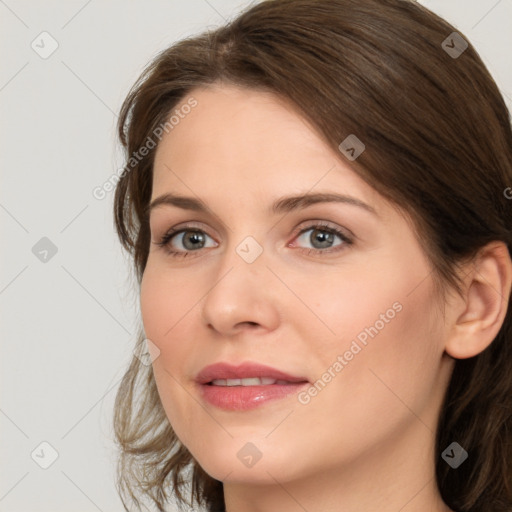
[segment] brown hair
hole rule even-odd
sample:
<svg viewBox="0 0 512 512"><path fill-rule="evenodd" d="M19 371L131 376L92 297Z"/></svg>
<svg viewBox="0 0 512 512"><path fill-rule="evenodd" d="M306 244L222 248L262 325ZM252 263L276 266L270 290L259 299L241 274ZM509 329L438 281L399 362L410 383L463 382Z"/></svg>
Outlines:
<svg viewBox="0 0 512 512"><path fill-rule="evenodd" d="M199 86L222 82L270 91L290 101L333 149L353 133L367 146L364 152L349 166L372 187L411 216L418 237L434 269L434 280L443 291L450 285L460 293L460 280L455 272L461 262L471 260L486 243L497 240L512 248L512 202L505 197L506 186L512 186L512 134L509 112L495 82L471 43L460 55L450 55L444 42L448 37L452 48L454 27L424 7L410 0L267 0L253 6L222 27L182 40L160 53L144 71L123 103L119 123L119 136L128 160L169 118L174 108ZM456 361L439 420L436 442L436 477L444 503L459 512L512 511L512 305L510 300L506 317L497 337L486 350L474 357ZM222 483L207 475L172 431L160 401L151 367L143 366L134 355L116 396L114 427L120 450L117 485L124 504L128 496L139 506L139 498L150 498L161 511L172 493L185 504L184 487L191 484L191 503L206 504L210 511L224 511ZM122 175L115 192L115 227L125 249L132 255L139 284L148 258L150 235L147 207L151 197L154 149ZM458 469L451 469L440 456L443 450L456 440L470 455Z"/></svg>

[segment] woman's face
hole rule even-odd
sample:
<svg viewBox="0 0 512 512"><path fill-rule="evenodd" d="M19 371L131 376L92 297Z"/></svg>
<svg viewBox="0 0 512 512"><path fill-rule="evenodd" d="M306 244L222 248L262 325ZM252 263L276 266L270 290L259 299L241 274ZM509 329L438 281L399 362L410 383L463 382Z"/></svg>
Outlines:
<svg viewBox="0 0 512 512"><path fill-rule="evenodd" d="M409 223L386 200L353 172L345 154L331 150L301 117L272 94L218 84L191 92L198 105L183 110L178 123L162 138L155 155L152 201L166 194L189 197L206 205L203 211L191 208L191 203L162 203L150 211L151 247L141 286L141 311L146 336L160 351L152 366L163 407L176 434L203 468L216 479L236 482L283 482L331 469L341 470L393 454L395 463L414 456L416 462L428 461L441 401L453 363L444 353L444 323L435 300L431 269ZM266 365L296 378L300 383L247 380L239 383L216 381L223 378L275 376L271 371L248 367L246 374L216 372L202 375L219 385L199 384L196 379L205 366L223 362L235 366L247 363ZM334 194L352 197L356 201L283 201L290 196ZM167 246L156 245L172 227L180 232L168 240Z"/></svg>

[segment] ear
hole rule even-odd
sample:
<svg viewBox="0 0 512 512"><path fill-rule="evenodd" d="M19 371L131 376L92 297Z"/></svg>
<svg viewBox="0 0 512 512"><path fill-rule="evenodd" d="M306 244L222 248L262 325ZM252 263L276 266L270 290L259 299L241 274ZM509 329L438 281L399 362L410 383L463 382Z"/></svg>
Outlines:
<svg viewBox="0 0 512 512"><path fill-rule="evenodd" d="M485 350L494 340L502 326L506 315L512 286L512 264L509 252L505 243L495 241L488 244L480 250L474 261L469 264L465 279L464 296L451 305L452 310L449 317L454 319L449 327L449 333L446 339L445 350L452 358L461 359L473 357Z"/></svg>

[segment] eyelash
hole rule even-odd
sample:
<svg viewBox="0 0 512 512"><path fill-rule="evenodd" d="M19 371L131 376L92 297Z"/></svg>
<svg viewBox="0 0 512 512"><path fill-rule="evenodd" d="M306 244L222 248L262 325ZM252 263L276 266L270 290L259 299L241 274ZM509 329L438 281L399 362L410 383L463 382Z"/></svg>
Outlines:
<svg viewBox="0 0 512 512"><path fill-rule="evenodd" d="M323 255L327 253L339 252L344 249L345 246L349 246L353 244L353 240L339 230L327 223L322 222L318 222L304 228L298 232L294 239L297 238L309 230L314 229L331 234L337 235L344 243L340 244L334 248L330 248L325 250L319 249L302 249L302 252L307 252L307 254L316 254ZM201 249L195 250L177 251L169 248L169 243L177 234L188 232L197 232L207 234L204 231L193 226L185 226L179 229L172 228L162 236L159 242L154 242L157 246L165 248L167 253L172 257L187 257L192 253L197 253L201 252Z"/></svg>

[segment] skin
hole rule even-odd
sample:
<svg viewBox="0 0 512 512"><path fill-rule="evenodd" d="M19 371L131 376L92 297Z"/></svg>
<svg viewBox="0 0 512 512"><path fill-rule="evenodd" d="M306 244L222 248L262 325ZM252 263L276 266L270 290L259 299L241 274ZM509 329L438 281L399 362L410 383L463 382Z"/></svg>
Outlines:
<svg viewBox="0 0 512 512"><path fill-rule="evenodd" d="M466 286L462 297L450 294L443 315L434 290L430 266L407 218L356 175L345 156L331 150L314 130L286 102L269 93L220 84L190 92L199 104L162 138L156 151L152 199L169 192L203 199L210 211L204 214L166 205L154 209L150 215L151 247L141 286L140 304L145 334L160 351L153 363L154 375L165 412L178 437L208 474L224 483L227 512L281 512L450 511L439 495L434 476L434 436L442 399L452 372L455 357L472 357L491 344L503 321L512 278L511 261L502 243L491 244L479 263L464 268ZM293 395L244 412L224 411L202 401L193 378L204 366L221 361L255 361L316 382L350 346L357 335L373 324L398 301L402 308L307 405ZM310 192L335 192L350 195L374 207L376 215L350 204L322 203L285 214L273 215L267 210L277 197ZM195 250L183 245L182 233L169 242L169 248L191 254L174 258L156 244L171 227L182 227L190 221L204 233L204 246ZM299 236L299 231L315 225L320 220L354 235L350 246L335 236L330 247L341 251L323 254L306 254L311 248L327 251L313 239L314 228ZM248 235L254 238L264 251L253 263L246 263L235 250ZM250 468L241 463L236 453L249 441L263 454L260 460Z"/></svg>

